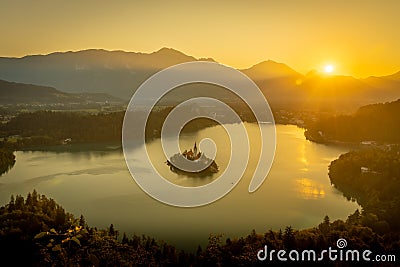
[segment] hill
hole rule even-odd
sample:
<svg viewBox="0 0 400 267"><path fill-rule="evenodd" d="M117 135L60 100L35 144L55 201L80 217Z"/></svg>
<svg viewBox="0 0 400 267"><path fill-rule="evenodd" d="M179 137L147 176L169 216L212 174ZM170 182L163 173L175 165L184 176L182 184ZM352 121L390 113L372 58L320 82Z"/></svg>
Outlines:
<svg viewBox="0 0 400 267"><path fill-rule="evenodd" d="M123 99L128 100L136 88L149 77L158 71L172 65L195 60L194 58L172 49L164 48L156 52L148 54L131 52L98 50L93 49L75 52L66 52L62 53L58 52L47 55L42 55L26 56L22 58L0 58L0 78L25 83L40 84L57 88L64 92L75 93L79 92L96 93L107 93Z"/></svg>
<svg viewBox="0 0 400 267"><path fill-rule="evenodd" d="M377 89L373 92L377 97L381 96L380 98L380 102L390 101L395 99L399 97L398 96L400 88L400 72L391 75L379 77L374 77L374 76L361 80L365 83ZM395 98L392 97L395 96Z"/></svg>
<svg viewBox="0 0 400 267"><path fill-rule="evenodd" d="M328 75L324 73L314 72L310 72L301 82L300 86L305 92L306 97L303 101L303 107L312 107L333 110L355 110L356 108L366 104L392 100L400 96L400 86L397 92L389 92L384 88L381 90L351 76L335 75Z"/></svg>
<svg viewBox="0 0 400 267"><path fill-rule="evenodd" d="M309 229L297 230L288 225L283 230L258 233L254 230L245 237L227 237L224 242L222 234L210 234L207 245L203 248L199 246L195 254L179 250L172 245L145 235L128 236L124 232L121 239L120 231L112 224L106 229L99 229L89 226L83 214L77 219L53 199L39 194L34 190L25 197L18 195L12 195L8 203L0 207L0 249L2 253L1 264L11 266L162 266L260 266L269 264L275 266L288 266L287 262L282 263L282 258L294 262L296 266L310 266L310 261L321 261L327 266L350 266L345 262L339 261L332 264L333 259L310 253L308 251L322 251L329 247L335 247L339 238L346 237L352 249L348 259L353 263L361 258L358 252L370 250L381 255L388 255L384 266L398 266L395 256L399 243L399 231L390 231L387 221L379 219L374 213L356 211L348 217L346 221L338 220L331 222L328 215L319 225ZM260 259L260 249L271 251L291 251L295 250L306 252L308 256L302 263L298 255L287 257L286 255L275 257ZM373 254L368 259L374 261Z"/></svg>
<svg viewBox="0 0 400 267"><path fill-rule="evenodd" d="M400 71L398 72L397 72L391 75L381 77L388 80L394 80L400 82Z"/></svg>
<svg viewBox="0 0 400 267"><path fill-rule="evenodd" d="M106 93L122 99L128 101L136 89L150 76L167 67L177 64L191 61L202 60L214 61L211 59L199 59L170 48L163 48L158 51L151 53L142 53L93 49L74 52L58 52L46 55L35 55L18 58L12 58L0 57L0 79L31 84L39 84L55 88L67 93ZM400 97L400 72L392 75L381 77L370 77L366 79L358 79L348 76L327 75L313 71L307 75L302 75L285 64L267 60L241 71L250 77L258 85L273 107L312 109L343 110L354 110L363 105L379 102L392 101ZM194 86L195 95L203 95L210 92L215 92L214 88L209 88ZM188 97L187 89L168 99L177 102ZM218 93L216 95L226 99L231 96Z"/></svg>
<svg viewBox="0 0 400 267"><path fill-rule="evenodd" d="M294 77L299 78L304 76L297 72L285 64L276 62L271 60L267 60L269 61L264 61L255 65L250 68L241 70L244 73L250 77L255 80L266 80L274 78L289 77Z"/></svg>
<svg viewBox="0 0 400 267"><path fill-rule="evenodd" d="M343 195L349 199L355 199L362 206L364 211L373 214L379 219L384 221L391 229L396 231L400 229L400 199L398 195L400 187L400 163L399 161L400 145L392 145L390 149L372 148L353 151L343 154L337 159L331 162L329 169L329 176L333 185L343 193Z"/></svg>
<svg viewBox="0 0 400 267"><path fill-rule="evenodd" d="M297 106L305 97L306 92L299 85L299 81L303 81L304 76L292 69L287 65L270 60L268 60L255 65L248 69L240 70L245 74L251 78L259 87L269 102L271 104L275 106Z"/></svg>
<svg viewBox="0 0 400 267"><path fill-rule="evenodd" d="M305 134L309 140L320 142L329 142L333 141L346 142L355 142L359 143L365 141L380 143L400 143L400 117L397 115L400 114L400 98L396 101L392 102L368 105L360 108L354 114L329 117L320 119L308 128Z"/></svg>
<svg viewBox="0 0 400 267"><path fill-rule="evenodd" d="M122 101L107 94L93 93L71 94L62 92L52 87L20 83L6 81L4 80L0 80L0 104L55 104L59 103L63 104L74 103L79 103L104 102L108 101L117 102Z"/></svg>

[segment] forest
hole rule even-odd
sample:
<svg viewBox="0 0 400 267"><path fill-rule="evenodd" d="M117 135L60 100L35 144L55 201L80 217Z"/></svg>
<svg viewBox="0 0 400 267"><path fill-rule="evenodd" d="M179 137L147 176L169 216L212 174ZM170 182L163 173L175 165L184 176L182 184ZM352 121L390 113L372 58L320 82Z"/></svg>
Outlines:
<svg viewBox="0 0 400 267"><path fill-rule="evenodd" d="M257 261L257 252L266 245L272 250L313 249L320 251L334 245L339 238L346 238L350 249L368 249L376 253L396 255L400 246L400 198L398 194L400 187L400 146L392 143L399 143L400 129L399 122L400 100L393 102L362 107L355 114L322 118L306 130L306 137L323 142L334 140L346 142L359 142L372 139L380 144L344 154L329 165L329 175L332 184L350 200L357 201L362 207L361 211L357 210L345 220L331 221L328 213L319 225L309 229L297 230L288 225L280 230L270 230L264 233L251 232L245 237L233 238L217 233L210 234L208 244L204 247L199 246L196 252L181 251L172 244L146 236L134 235L129 236L119 232L111 221L108 229L99 229L88 225L84 216L76 217L66 211L52 199L33 191L26 196L11 196L9 203L0 208L0 239L1 263L7 263L18 266L263 266L269 263ZM12 166L16 160L11 150L58 144L70 137L73 143L115 141L120 142L123 117L123 112L97 114L41 111L33 113L22 113L0 126L0 137L4 138L1 143L0 160L1 166ZM148 122L148 127L158 127L170 109L164 108L152 114ZM196 130L213 124L208 119L188 126L187 130ZM354 266L352 263L326 261L326 266ZM146 138L154 138L159 136L159 131L146 131ZM318 266L313 262L297 263L294 266ZM388 262L384 265L375 263L370 266L397 266L396 262ZM273 266L287 266L292 264L273 261Z"/></svg>
<svg viewBox="0 0 400 267"><path fill-rule="evenodd" d="M69 138L74 142L90 142L119 141L121 138L121 130L124 113L120 112L99 114L94 115L90 114L74 112L64 112L38 111L31 113L21 113L12 119L7 123L0 126L0 136L3 137L3 146L9 146L16 149L27 148L36 146L61 144L63 140Z"/></svg>
<svg viewBox="0 0 400 267"><path fill-rule="evenodd" d="M92 114L77 112L66 112L39 111L30 113L21 113L6 123L0 125L0 138L4 139L0 143L0 147L9 147L13 149L22 149L40 146L55 145L61 144L63 140L70 138L72 143L114 142L120 142L124 112L119 112ZM400 143L400 100L392 102L369 105L360 108L354 114L329 116L325 114L320 116L314 123L307 119L305 137L312 141L324 143L329 142L342 142L359 143L365 141L373 141L379 143ZM173 107L166 106L152 111L146 125L146 139L160 138L160 130L165 119ZM208 119L196 119L194 123L190 123L185 127L184 131L194 131L217 124L213 121ZM254 122L254 116L250 116L251 111L238 104L233 108L239 111L243 121ZM144 112L137 112L137 116L145 116ZM278 115L278 123L282 120Z"/></svg>
<svg viewBox="0 0 400 267"><path fill-rule="evenodd" d="M320 224L310 229L296 230L290 226L278 231L270 230L264 233L257 233L253 230L249 235L239 238L231 238L218 234L210 234L208 244L204 247L199 246L196 252L192 253L179 250L172 245L160 240L145 236L121 234L112 223L107 229L99 229L88 225L84 216L76 218L52 199L34 192L27 194L26 198L20 195L11 196L9 203L0 208L0 251L2 251L1 263L17 266L264 266L265 262L258 261L256 253L266 245L271 249L314 249L318 251L334 246L339 238L345 238L352 249L369 249L376 254L395 255L400 245L400 233L382 228L371 227L371 214L365 210L360 213L358 209L344 221L340 220L330 221L329 217L325 216ZM323 265L332 266L353 266L353 263L327 261ZM317 266L319 262L294 262L296 266ZM286 262L272 261L273 266L289 266ZM383 266L396 266L395 262L388 262Z"/></svg>
<svg viewBox="0 0 400 267"><path fill-rule="evenodd" d="M35 111L37 112L21 113L4 124L0 124L0 147L5 147L15 150L62 144L64 140L70 139L72 143L90 143L113 142L121 142L123 118L124 118L124 112L120 112L91 114L78 112ZM147 122L146 129L146 139L151 139L160 137L160 130L165 118L173 107L165 107L151 113ZM195 131L208 126L215 125L215 123L207 119L197 119L195 123L189 123L185 129L187 131ZM145 116L144 112L137 112L136 116Z"/></svg>
<svg viewBox="0 0 400 267"><path fill-rule="evenodd" d="M400 198L399 194L400 186L400 145L391 145L384 148L370 148L356 151L352 151L342 155L331 163L329 167L329 176L333 185L342 192L344 196L350 199L356 200L370 216L371 222L369 226L377 231L400 230Z"/></svg>
<svg viewBox="0 0 400 267"><path fill-rule="evenodd" d="M0 148L0 175L1 175L7 172L12 168L15 163L15 156L11 150L4 148Z"/></svg>
<svg viewBox="0 0 400 267"><path fill-rule="evenodd" d="M323 143L332 141L349 142L359 143L363 141L373 141L381 143L400 143L400 98L396 101L392 102L368 105L360 108L353 114L347 115L327 116L318 120L314 123L309 125L306 130L305 135L309 140Z"/></svg>

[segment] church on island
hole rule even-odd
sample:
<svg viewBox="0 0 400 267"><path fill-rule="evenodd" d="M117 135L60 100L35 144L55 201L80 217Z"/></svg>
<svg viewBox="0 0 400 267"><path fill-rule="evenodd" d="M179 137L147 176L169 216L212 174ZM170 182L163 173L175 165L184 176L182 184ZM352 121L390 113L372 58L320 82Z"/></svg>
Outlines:
<svg viewBox="0 0 400 267"><path fill-rule="evenodd" d="M170 170L176 173L191 176L208 176L218 172L219 168L215 161L206 157L197 147L197 143L195 141L194 147L189 150L185 150L182 154L178 153L173 155L168 161L167 159L167 164L170 168ZM199 169L201 171L193 171L191 172L182 170L186 168L181 169L176 166L183 166L188 167L185 169L191 169L186 161L186 159L193 163L189 165L196 164L196 169Z"/></svg>
<svg viewBox="0 0 400 267"><path fill-rule="evenodd" d="M196 141L194 144L193 151L191 148L189 151L185 150L182 154L186 159L194 161L195 160L199 159L201 157L201 153L202 152L198 151Z"/></svg>

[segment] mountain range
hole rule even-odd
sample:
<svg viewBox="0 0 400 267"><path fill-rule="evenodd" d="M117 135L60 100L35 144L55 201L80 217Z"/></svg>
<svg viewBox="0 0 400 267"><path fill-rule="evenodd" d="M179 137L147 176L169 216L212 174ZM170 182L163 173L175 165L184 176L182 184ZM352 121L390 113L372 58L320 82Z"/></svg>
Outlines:
<svg viewBox="0 0 400 267"><path fill-rule="evenodd" d="M121 102L121 100L108 94L100 93L68 93L62 92L52 87L20 83L6 81L4 80L0 80L0 104L70 104L72 103L77 104L84 104L100 102Z"/></svg>
<svg viewBox="0 0 400 267"><path fill-rule="evenodd" d="M99 50L93 49L74 52L58 52L45 55L35 55L16 58L0 57L0 79L16 82L54 87L65 93L105 93L128 101L138 87L148 78L155 73L167 67L184 62L202 60L215 61L211 59L198 59L171 48L163 48L158 51L151 53L143 53ZM350 76L328 75L312 71L305 75L297 72L285 64L268 60L255 65L250 68L241 70L258 85L273 107L286 107L346 109L354 109L366 104L390 101L400 98L400 72L387 76L358 79ZM196 90L207 92L214 90L196 86ZM185 90L180 93L185 95Z"/></svg>

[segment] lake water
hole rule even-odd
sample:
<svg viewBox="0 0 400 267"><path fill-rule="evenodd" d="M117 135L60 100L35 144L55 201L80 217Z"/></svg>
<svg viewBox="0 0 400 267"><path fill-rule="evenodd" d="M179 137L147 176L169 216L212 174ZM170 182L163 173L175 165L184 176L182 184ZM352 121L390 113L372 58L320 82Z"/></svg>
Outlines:
<svg viewBox="0 0 400 267"><path fill-rule="evenodd" d="M256 192L251 194L247 191L256 162L258 152L252 147L248 169L239 184L225 197L209 205L196 208L179 208L165 205L151 198L138 187L130 175L127 169L122 151L114 146L75 146L65 151L66 147L61 146L50 151L16 151L16 163L10 172L0 177L0 203L3 205L8 202L11 194L20 194L25 195L35 189L40 193L53 198L67 210L78 217L83 213L89 225L104 229L112 223L121 233L147 235L166 241L186 250L195 250L198 244L205 245L210 233L223 233L224 238L246 236L253 228L258 232L282 229L289 225L295 228L306 228L316 226L327 214L332 220L343 219L360 207L355 203L347 201L342 194L331 186L327 173L329 162L349 150L344 147L330 146L313 143L306 140L302 129L291 125L277 125L277 146L274 163L266 180ZM181 147L190 148L195 140L200 140L205 137L213 138L218 148L216 160L222 171L229 160L230 147L225 145L227 136L222 126L216 126L193 133L187 133L181 136ZM187 186L196 186L208 183L218 178L218 174L205 178L186 177L171 172L165 163L159 140L155 140L148 143L147 147L151 154L154 165L167 179L177 184ZM245 124L251 138L257 127L253 124ZM146 175L146 169L138 170L139 175ZM257 140L252 143L257 147Z"/></svg>

